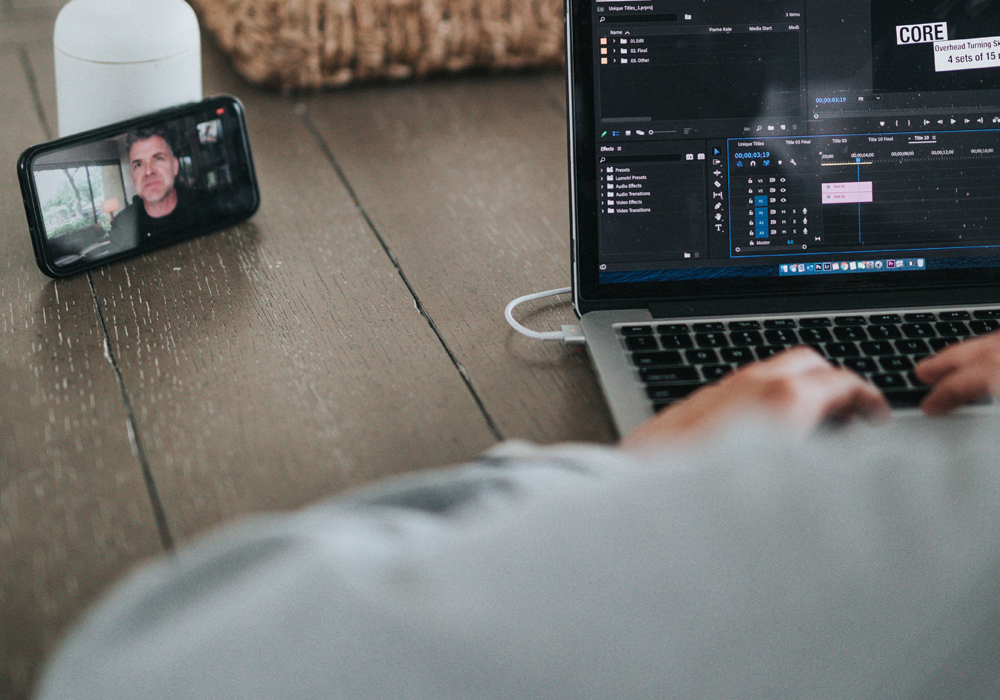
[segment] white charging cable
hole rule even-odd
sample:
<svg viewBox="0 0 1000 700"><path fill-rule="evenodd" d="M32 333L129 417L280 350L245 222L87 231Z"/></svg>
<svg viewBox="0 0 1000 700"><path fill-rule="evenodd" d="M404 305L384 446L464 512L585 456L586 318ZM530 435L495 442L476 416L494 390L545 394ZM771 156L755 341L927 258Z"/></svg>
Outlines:
<svg viewBox="0 0 1000 700"><path fill-rule="evenodd" d="M571 287L557 289L526 295L513 300L507 306L505 310L505 317L510 326L515 330L525 336L536 340L549 341L563 341L566 345L575 346L586 345L582 327L576 324L562 325L562 331L540 332L529 329L518 322L513 315L513 310L524 303L540 299L571 293Z"/></svg>

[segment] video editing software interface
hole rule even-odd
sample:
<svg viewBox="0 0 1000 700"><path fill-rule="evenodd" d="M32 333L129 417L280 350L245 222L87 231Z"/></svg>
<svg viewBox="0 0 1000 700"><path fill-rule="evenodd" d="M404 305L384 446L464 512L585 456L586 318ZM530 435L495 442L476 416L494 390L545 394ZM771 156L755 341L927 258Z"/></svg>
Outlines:
<svg viewBox="0 0 1000 700"><path fill-rule="evenodd" d="M599 214L598 226L600 282L637 282L728 277L838 275L1000 265L1000 117L1000 1L979 0L657 0L630 2L592 1Z"/></svg>

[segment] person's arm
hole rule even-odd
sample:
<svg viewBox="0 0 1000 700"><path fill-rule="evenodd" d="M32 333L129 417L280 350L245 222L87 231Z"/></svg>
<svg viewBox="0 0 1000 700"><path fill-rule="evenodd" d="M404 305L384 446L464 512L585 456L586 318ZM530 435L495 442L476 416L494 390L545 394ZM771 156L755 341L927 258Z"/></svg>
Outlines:
<svg viewBox="0 0 1000 700"><path fill-rule="evenodd" d="M230 528L134 575L89 614L51 660L36 697L105 700L259 698L566 700L645 697L722 698L997 698L1000 639L1000 472L995 447L996 423L898 422L878 431L862 429L796 438L774 421L800 430L816 417L882 406L861 382L799 350L739 372L649 424L704 426L731 413L714 434L673 449L659 441L641 452L578 444L541 448L510 444L468 467L432 471L382 482L291 516L270 516Z"/></svg>
<svg viewBox="0 0 1000 700"><path fill-rule="evenodd" d="M915 370L918 378L933 388L920 406L927 415L943 415L959 407L1000 393L1000 331L991 334L950 346L939 354L930 357L918 364Z"/></svg>
<svg viewBox="0 0 1000 700"><path fill-rule="evenodd" d="M889 406L881 392L854 372L833 366L809 347L798 347L764 361L751 364L700 390L640 426L622 440L621 446L628 449L650 446L659 443L698 438L749 413L758 413L782 424L792 432L805 435L825 419L845 420L855 417L882 418L888 414Z"/></svg>

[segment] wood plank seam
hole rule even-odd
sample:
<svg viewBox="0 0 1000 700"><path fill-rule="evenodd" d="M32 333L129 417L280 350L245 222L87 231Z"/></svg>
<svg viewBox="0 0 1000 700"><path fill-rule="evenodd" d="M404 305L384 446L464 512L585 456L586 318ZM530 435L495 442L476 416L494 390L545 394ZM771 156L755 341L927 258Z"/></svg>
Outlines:
<svg viewBox="0 0 1000 700"><path fill-rule="evenodd" d="M341 181L354 205L392 264L412 297L418 311L426 321L451 362L455 367L482 415L490 431L496 440L503 441L504 436L490 414L478 392L474 386L466 369L448 345L434 320L426 309L415 289L409 280L397 258L384 238L379 232L356 193L355 190L316 126L309 117L305 104L299 103L295 107L295 112L308 130L313 136L319 148Z"/></svg>
<svg viewBox="0 0 1000 700"><path fill-rule="evenodd" d="M171 553L174 549L174 540L170 531L165 511L144 447L130 396L115 355L98 293L90 270L86 273L104 338L105 352L118 383L127 416L127 428L132 449L139 462L159 536L165 550Z"/></svg>
<svg viewBox="0 0 1000 700"><path fill-rule="evenodd" d="M19 56L32 97L37 115L44 133L47 139L53 139L53 133L46 118L42 104L42 100L34 70L31 65L26 47L19 47Z"/></svg>

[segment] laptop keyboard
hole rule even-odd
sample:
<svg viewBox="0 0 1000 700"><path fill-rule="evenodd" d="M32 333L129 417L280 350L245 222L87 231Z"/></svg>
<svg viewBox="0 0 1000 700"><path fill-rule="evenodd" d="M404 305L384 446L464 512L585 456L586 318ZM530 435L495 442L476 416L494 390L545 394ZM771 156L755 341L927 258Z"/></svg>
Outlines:
<svg viewBox="0 0 1000 700"><path fill-rule="evenodd" d="M864 314L682 323L670 322L622 325L616 327L653 405L657 411L686 396L698 388L722 377L739 366L769 357L791 346L809 345L834 364L853 370L880 387L893 407L916 407L929 390L914 374L915 363L953 343L1000 329L1000 309L969 311Z"/></svg>

